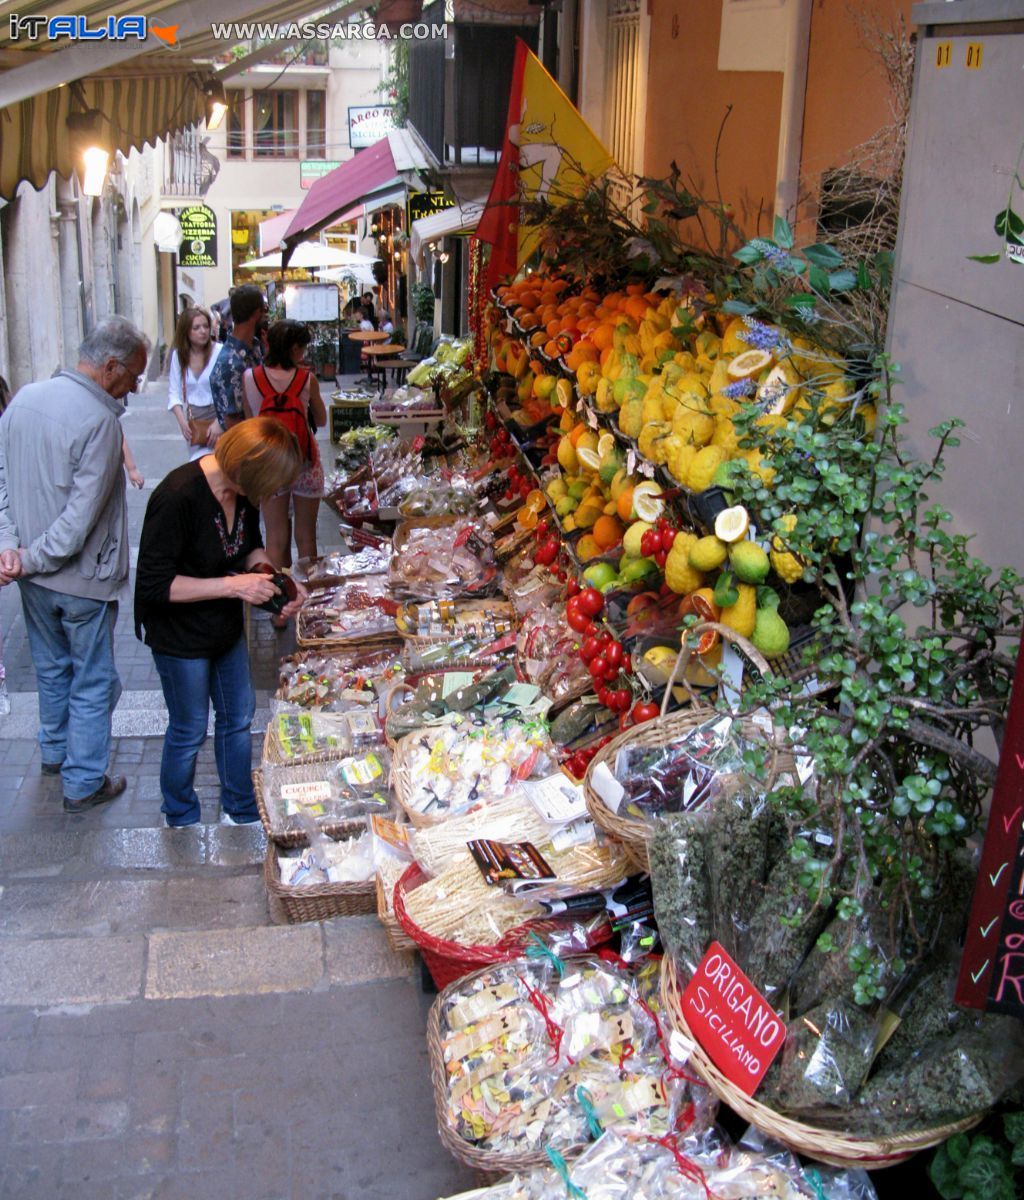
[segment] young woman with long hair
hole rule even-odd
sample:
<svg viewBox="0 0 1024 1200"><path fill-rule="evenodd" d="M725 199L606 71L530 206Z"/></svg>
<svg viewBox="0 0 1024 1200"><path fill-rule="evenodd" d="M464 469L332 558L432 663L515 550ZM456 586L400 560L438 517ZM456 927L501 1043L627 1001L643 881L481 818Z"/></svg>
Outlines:
<svg viewBox="0 0 1024 1200"><path fill-rule="evenodd" d="M213 451L219 431L210 386L211 371L223 348L222 344L213 340L213 324L210 314L203 308L191 306L184 309L177 321L169 365L169 388L168 409L173 412L186 443L190 448L189 462ZM193 444L193 433L189 423L189 416L203 428L205 423L205 438L198 444Z"/></svg>

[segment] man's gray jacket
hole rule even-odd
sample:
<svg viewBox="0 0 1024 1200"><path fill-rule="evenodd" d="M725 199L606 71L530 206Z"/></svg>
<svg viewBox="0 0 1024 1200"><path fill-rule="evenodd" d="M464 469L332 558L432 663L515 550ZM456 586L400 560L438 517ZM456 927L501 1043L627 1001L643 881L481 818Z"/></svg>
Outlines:
<svg viewBox="0 0 1024 1200"><path fill-rule="evenodd" d="M39 586L76 596L107 601L115 598L128 575L129 559L121 426L122 404L77 370L63 370L48 381L31 384L19 390L0 420L0 551L22 547L23 576Z"/></svg>

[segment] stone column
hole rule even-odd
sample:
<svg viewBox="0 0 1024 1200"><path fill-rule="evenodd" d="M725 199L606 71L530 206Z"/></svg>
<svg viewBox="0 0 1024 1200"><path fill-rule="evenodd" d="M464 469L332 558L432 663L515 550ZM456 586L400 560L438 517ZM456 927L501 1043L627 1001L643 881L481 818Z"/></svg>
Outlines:
<svg viewBox="0 0 1024 1200"><path fill-rule="evenodd" d="M83 307L84 289L81 249L80 205L74 180L57 180L57 206L59 211L57 241L63 346L63 360L67 363L72 362L85 331Z"/></svg>

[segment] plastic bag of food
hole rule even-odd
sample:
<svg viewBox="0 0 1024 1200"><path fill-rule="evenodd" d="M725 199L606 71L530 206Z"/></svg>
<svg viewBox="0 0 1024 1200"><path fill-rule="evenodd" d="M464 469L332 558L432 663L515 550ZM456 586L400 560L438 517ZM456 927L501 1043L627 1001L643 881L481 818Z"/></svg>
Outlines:
<svg viewBox="0 0 1024 1200"><path fill-rule="evenodd" d="M657 822L648 845L655 912L661 937L668 953L673 956L686 980L694 973L714 935L712 917L709 870L706 853L707 823L694 814L669 814Z"/></svg>

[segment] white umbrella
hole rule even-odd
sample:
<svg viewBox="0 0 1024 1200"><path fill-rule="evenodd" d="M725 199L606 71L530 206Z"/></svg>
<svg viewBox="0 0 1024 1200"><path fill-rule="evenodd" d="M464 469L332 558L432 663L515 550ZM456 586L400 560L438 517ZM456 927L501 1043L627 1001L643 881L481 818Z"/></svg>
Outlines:
<svg viewBox="0 0 1024 1200"><path fill-rule="evenodd" d="M340 282L353 279L359 284L371 287L377 283L370 265L361 265L357 264L349 267L333 267L320 273L320 279L325 282Z"/></svg>
<svg viewBox="0 0 1024 1200"><path fill-rule="evenodd" d="M289 262L289 268L317 269L327 267L368 267L377 259L313 242L298 243ZM239 265L243 269L257 270L262 269L281 269L283 253L279 250Z"/></svg>

